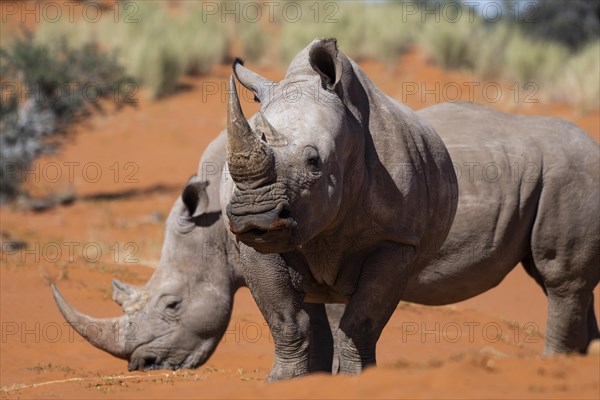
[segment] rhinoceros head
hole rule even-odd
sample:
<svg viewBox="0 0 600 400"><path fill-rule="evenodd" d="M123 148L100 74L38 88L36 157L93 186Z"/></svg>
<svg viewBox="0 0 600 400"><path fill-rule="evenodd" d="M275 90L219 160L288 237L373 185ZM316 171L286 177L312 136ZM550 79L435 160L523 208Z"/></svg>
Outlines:
<svg viewBox="0 0 600 400"><path fill-rule="evenodd" d="M284 80L278 83L271 82L246 68L236 59L233 72L241 84L253 92L262 106L250 125L242 113L233 75L230 80L228 107L228 143L227 164L235 186L226 209L231 231L243 242L261 252L284 252L296 248L335 224L343 215L340 205L354 195L360 187L364 173L364 142L363 125L367 117L359 104L367 97L355 76L350 60L338 51L335 39L322 39L314 41L293 60Z"/></svg>
<svg viewBox="0 0 600 400"><path fill-rule="evenodd" d="M228 254L225 245L227 232L220 219L220 209L216 200L217 211L208 212L208 199L205 189L206 184L193 177L172 208L166 224L165 237L159 266L147 284L138 288L113 279L113 298L124 310L124 315L115 318L97 319L82 314L69 305L53 285L52 288L55 300L63 316L79 333L93 345L115 356L129 360L128 370L167 369L194 368L204 363L213 352L224 333L230 318L234 291L242 282L227 259Z"/></svg>

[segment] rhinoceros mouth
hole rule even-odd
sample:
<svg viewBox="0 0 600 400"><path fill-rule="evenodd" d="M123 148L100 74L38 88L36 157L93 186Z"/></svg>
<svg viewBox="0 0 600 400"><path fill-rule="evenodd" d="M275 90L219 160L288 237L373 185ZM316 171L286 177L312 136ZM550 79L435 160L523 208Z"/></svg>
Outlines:
<svg viewBox="0 0 600 400"><path fill-rule="evenodd" d="M197 368L205 363L216 348L216 344L210 341L206 341L197 348L189 351L182 350L172 353L164 357L160 355L160 351L158 352L151 348L149 344L138 347L134 352L130 358L128 366L129 371L169 370L192 369Z"/></svg>
<svg viewBox="0 0 600 400"><path fill-rule="evenodd" d="M261 213L249 214L236 215L229 206L227 210L231 230L235 235L251 234L258 237L264 236L271 232L288 229L291 229L295 224L294 220L290 217L290 214L284 202L280 202L269 209L263 209Z"/></svg>
<svg viewBox="0 0 600 400"><path fill-rule="evenodd" d="M294 219L290 217L285 203L279 203L278 205L263 213L239 216L233 214L228 211L228 215L230 222L230 229L240 241L260 252L280 252L283 248L287 248L291 237L293 228L297 225Z"/></svg>
<svg viewBox="0 0 600 400"><path fill-rule="evenodd" d="M173 360L163 358L159 355L152 352L142 351L135 351L128 363L128 370L133 371L137 370L141 371L158 370L177 370L183 368L183 361L174 362Z"/></svg>

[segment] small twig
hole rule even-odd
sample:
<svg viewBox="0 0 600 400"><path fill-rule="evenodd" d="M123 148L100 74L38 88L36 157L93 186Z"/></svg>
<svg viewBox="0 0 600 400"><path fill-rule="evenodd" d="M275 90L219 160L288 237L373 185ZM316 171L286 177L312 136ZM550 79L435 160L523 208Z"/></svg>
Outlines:
<svg viewBox="0 0 600 400"><path fill-rule="evenodd" d="M78 382L90 381L105 380L122 380L133 379L137 378L140 379L160 377L164 377L175 376L175 373L161 373L163 374L141 375L131 375L127 376L121 375L114 376L96 377L92 377L88 378L78 377L60 380L56 380L36 383L30 385L16 384L8 388L4 387L0 388L0 392L5 393L18 390L36 388L42 386L53 384L61 383Z"/></svg>

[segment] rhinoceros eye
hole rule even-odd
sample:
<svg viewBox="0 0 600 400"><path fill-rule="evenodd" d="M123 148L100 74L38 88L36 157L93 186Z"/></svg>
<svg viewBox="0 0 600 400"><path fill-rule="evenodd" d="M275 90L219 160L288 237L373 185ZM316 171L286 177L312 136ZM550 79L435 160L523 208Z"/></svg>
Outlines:
<svg viewBox="0 0 600 400"><path fill-rule="evenodd" d="M175 316L179 311L181 307L182 300L180 298L168 296L168 298L164 303L164 307L165 313L171 316Z"/></svg>
<svg viewBox="0 0 600 400"><path fill-rule="evenodd" d="M309 146L305 148L304 153L304 157L306 165L308 169L314 172L317 172L319 168L320 160L318 152L314 147Z"/></svg>
<svg viewBox="0 0 600 400"><path fill-rule="evenodd" d="M170 301L166 306L167 309L177 309L179 305L182 302L179 300L173 300L175 301Z"/></svg>

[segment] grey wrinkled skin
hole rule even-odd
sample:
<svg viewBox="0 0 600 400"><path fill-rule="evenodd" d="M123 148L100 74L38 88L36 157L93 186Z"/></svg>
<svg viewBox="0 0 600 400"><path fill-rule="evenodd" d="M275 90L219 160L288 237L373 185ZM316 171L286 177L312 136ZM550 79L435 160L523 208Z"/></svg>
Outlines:
<svg viewBox="0 0 600 400"><path fill-rule="evenodd" d="M400 299L437 306L467 299L496 286L519 261L547 293L549 302L546 353L583 352L591 339L600 337L592 305L592 290L600 280L599 245L599 146L576 126L560 119L510 115L467 103L433 106L416 113L380 92L357 65L337 50L335 40L315 40L293 60L283 81L276 84L250 71L239 62L234 63L234 76L262 102L258 116L245 123L232 77L228 105L228 175L224 173L221 200L227 226L240 242L242 268L250 289L273 334L275 343L275 361L268 380L288 379L308 373L311 317L306 307L310 303L347 303L336 334L339 372L354 374L375 363L375 347L380 334ZM303 95L291 101L285 90L292 86ZM474 175L476 165L487 168L484 176Z"/></svg>
<svg viewBox="0 0 600 400"><path fill-rule="evenodd" d="M113 299L123 308L125 315L116 318L96 319L80 314L68 304L53 285L52 289L58 307L69 323L93 345L118 357L129 360L128 370L172 369L195 368L206 362L220 341L229 323L235 291L245 283L240 267L238 246L223 224L219 200L221 169L225 159L225 133L212 142L201 160L199 172L189 180L182 194L175 202L166 221L164 240L159 266L149 281L139 288L113 279ZM333 353L333 342L330 325L322 305L314 304L309 312L315 313L310 371L332 371ZM337 327L338 317L330 322Z"/></svg>
<svg viewBox="0 0 600 400"><path fill-rule="evenodd" d="M409 281L403 299L424 304L447 304L470 298L495 286L520 262L548 296L548 318L544 353L585 352L590 341L600 337L593 307L593 290L600 280L600 152L598 144L576 125L559 118L511 115L469 103L433 105L416 113L431 123L444 141L459 173L459 205L451 231L441 250L427 267Z"/></svg>
<svg viewBox="0 0 600 400"><path fill-rule="evenodd" d="M240 241L240 254L247 283L273 334L275 345L275 361L268 380L292 378L308 372L311 319L306 308L307 303L347 303L336 334L340 372L354 374L375 363L375 346L382 330L395 309L411 276L424 268L442 245L450 229L458 201L458 188L450 157L442 141L429 124L409 109L380 92L355 63L339 52L334 40L316 40L293 59L284 80L274 87L265 99L255 92L261 103L259 114L266 123L254 119L251 131L244 123L232 79L228 107L228 170L232 176L223 183L222 206L227 212L226 223ZM237 62L233 69L241 83L251 89L247 79L251 75ZM303 93L297 100L291 102L285 93L291 84ZM260 137L260 141L247 139L248 135ZM277 145L269 143L271 137L277 137ZM413 167L409 175L404 170L406 165ZM262 171L256 165L266 166Z"/></svg>

